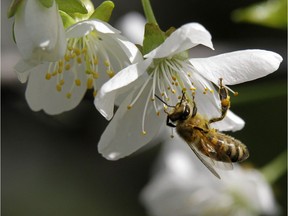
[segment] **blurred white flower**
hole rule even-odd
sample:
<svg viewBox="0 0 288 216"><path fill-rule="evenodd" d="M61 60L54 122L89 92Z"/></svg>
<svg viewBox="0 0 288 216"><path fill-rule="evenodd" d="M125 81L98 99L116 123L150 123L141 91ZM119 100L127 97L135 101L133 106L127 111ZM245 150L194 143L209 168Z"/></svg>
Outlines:
<svg viewBox="0 0 288 216"><path fill-rule="evenodd" d="M14 32L15 40L20 53L23 59L29 63L34 65L42 62L49 61L56 61L64 56L66 48L66 44L65 31L63 25L62 20L58 12L58 7L55 1L53 1L53 5L49 8L45 7L37 0L23 0L20 4L15 15Z"/></svg>
<svg viewBox="0 0 288 216"><path fill-rule="evenodd" d="M131 12L126 14L122 17L120 19L115 25L117 28L121 30L122 34L128 38L129 40L135 44L139 44L142 45L144 37L144 29L146 22L146 21L145 17L141 14L137 12Z"/></svg>
<svg viewBox="0 0 288 216"><path fill-rule="evenodd" d="M32 110L37 111L42 109L49 114L58 114L72 109L79 104L87 89L93 89L94 96L96 96L97 90L101 85L115 75L115 73L127 66L135 61L142 59L141 55L136 46L120 35L120 32L105 22L95 19L78 22L69 27L66 31L67 45L66 52L63 58L59 58L56 62L47 62L32 68L24 62L20 62L16 65L15 69L21 82L28 82L26 92L26 99Z"/></svg>
<svg viewBox="0 0 288 216"><path fill-rule="evenodd" d="M279 211L274 198L271 188L266 181L261 173L254 169L245 169L236 164L233 171L221 171L221 181L214 177L198 159L184 142L178 137L167 143L163 144L164 149L156 167L154 175L150 181L143 190L141 194L141 200L150 216L203 216L201 215L210 216L218 215L225 216L239 216L278 215Z"/></svg>
<svg viewBox="0 0 288 216"><path fill-rule="evenodd" d="M125 93L127 97L122 102L114 117L102 135L98 147L99 152L107 159L114 160L127 156L146 144L157 134L160 127L165 122L166 114L162 112L164 104L155 99L155 94L161 97L171 105L175 105L182 96L182 91L186 91L186 96L191 99L194 94L199 114L200 113L209 119L220 115L220 103L218 94L212 83L218 86L219 78L223 78L224 84L236 84L259 78L277 70L282 59L282 57L273 52L261 50L246 50L229 53L207 58L194 58L190 59L185 51L198 45L203 45L213 49L210 33L201 25L197 23L190 23L181 27L175 31L160 45L149 53L144 56L146 59L140 62L127 67L103 85L95 99L95 104L100 113L109 120L112 118L115 101L121 93ZM229 111L223 121L213 124L213 127L222 130L240 130L244 125L244 121L230 111Z"/></svg>

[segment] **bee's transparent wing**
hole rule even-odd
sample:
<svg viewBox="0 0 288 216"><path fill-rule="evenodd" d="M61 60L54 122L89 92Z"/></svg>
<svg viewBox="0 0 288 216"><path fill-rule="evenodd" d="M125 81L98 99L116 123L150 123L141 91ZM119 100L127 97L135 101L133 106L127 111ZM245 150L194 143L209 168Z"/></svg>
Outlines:
<svg viewBox="0 0 288 216"><path fill-rule="evenodd" d="M192 143L188 143L189 146L195 154L199 159L211 172L212 173L218 178L221 179L220 176L213 167L214 165L214 164L213 160L206 156L202 154L196 149Z"/></svg>

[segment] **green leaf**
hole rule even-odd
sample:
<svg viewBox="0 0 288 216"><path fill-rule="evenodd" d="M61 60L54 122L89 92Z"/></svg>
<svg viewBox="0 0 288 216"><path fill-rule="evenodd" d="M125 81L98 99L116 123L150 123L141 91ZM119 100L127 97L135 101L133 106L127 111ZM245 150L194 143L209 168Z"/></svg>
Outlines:
<svg viewBox="0 0 288 216"><path fill-rule="evenodd" d="M19 6L23 0L13 0L11 4L8 9L7 13L7 17L10 18L14 16Z"/></svg>
<svg viewBox="0 0 288 216"><path fill-rule="evenodd" d="M96 8L94 12L90 17L90 19L94 19L93 18L101 20L107 22L109 21L112 14L112 12L115 6L113 2L111 1L104 1L103 3Z"/></svg>
<svg viewBox="0 0 288 216"><path fill-rule="evenodd" d="M48 8L52 7L52 6L54 2L54 0L39 0L39 1L44 7Z"/></svg>
<svg viewBox="0 0 288 216"><path fill-rule="evenodd" d="M143 52L142 54L144 55L148 53L157 47L165 41L166 37L165 33L161 30L157 24L151 23L147 23L145 26L144 40L143 43Z"/></svg>
<svg viewBox="0 0 288 216"><path fill-rule="evenodd" d="M245 8L241 8L236 10L232 13L232 19L236 22L247 22L256 24L264 26L282 29L287 29L287 0L269 0L271 1L266 1L254 4L249 6Z"/></svg>
<svg viewBox="0 0 288 216"><path fill-rule="evenodd" d="M60 10L70 15L75 13L86 14L88 13L88 11L83 3L79 0L56 0L56 1L58 5L59 10Z"/></svg>
<svg viewBox="0 0 288 216"><path fill-rule="evenodd" d="M77 22L68 14L62 11L59 11L59 13L62 19L63 24L65 29L74 24L75 23Z"/></svg>

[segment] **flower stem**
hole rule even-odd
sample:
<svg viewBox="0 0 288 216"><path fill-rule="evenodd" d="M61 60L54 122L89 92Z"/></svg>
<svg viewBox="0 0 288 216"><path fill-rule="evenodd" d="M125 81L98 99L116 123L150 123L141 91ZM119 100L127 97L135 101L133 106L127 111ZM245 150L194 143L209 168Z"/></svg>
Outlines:
<svg viewBox="0 0 288 216"><path fill-rule="evenodd" d="M146 18L148 23L158 24L157 23L157 22L154 15L151 5L149 0L141 0L142 2L142 4L145 15Z"/></svg>
<svg viewBox="0 0 288 216"><path fill-rule="evenodd" d="M271 184L276 183L274 182L278 179L286 172L287 168L287 151L285 151L283 152L269 163L262 168L261 169L262 174L264 175L267 181Z"/></svg>

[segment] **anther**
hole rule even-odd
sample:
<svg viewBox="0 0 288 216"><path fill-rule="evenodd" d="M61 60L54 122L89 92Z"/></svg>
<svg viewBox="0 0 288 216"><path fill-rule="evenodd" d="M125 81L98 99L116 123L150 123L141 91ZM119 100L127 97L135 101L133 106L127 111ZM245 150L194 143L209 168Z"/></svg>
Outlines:
<svg viewBox="0 0 288 216"><path fill-rule="evenodd" d="M70 56L67 54L66 53L64 57L65 61L68 61L66 62L70 61Z"/></svg>
<svg viewBox="0 0 288 216"><path fill-rule="evenodd" d="M132 105L128 105L127 108L129 111L132 107Z"/></svg>
<svg viewBox="0 0 288 216"><path fill-rule="evenodd" d="M76 86L80 86L81 84L81 80L80 79L76 79L75 82Z"/></svg>
<svg viewBox="0 0 288 216"><path fill-rule="evenodd" d="M111 79L115 74L116 73L112 70L107 70L106 72Z"/></svg>
<svg viewBox="0 0 288 216"><path fill-rule="evenodd" d="M50 74L52 73L46 73L45 78L46 80L50 80L52 75Z"/></svg>
<svg viewBox="0 0 288 216"><path fill-rule="evenodd" d="M65 70L70 70L71 69L71 65L70 64L66 64L65 66Z"/></svg>
<svg viewBox="0 0 288 216"><path fill-rule="evenodd" d="M56 90L59 92L61 92L62 88L63 87L59 84L56 85Z"/></svg>
<svg viewBox="0 0 288 216"><path fill-rule="evenodd" d="M81 53L81 51L77 48L75 48L74 51L77 56L79 56Z"/></svg>
<svg viewBox="0 0 288 216"><path fill-rule="evenodd" d="M108 67L110 66L110 64L108 60L105 60L104 63L105 66Z"/></svg>
<svg viewBox="0 0 288 216"><path fill-rule="evenodd" d="M143 130L142 133L142 135L146 135L147 133L147 132Z"/></svg>
<svg viewBox="0 0 288 216"><path fill-rule="evenodd" d="M62 67L59 67L57 71L57 73L61 74L63 71Z"/></svg>
<svg viewBox="0 0 288 216"><path fill-rule="evenodd" d="M99 73L95 71L93 72L92 73L94 79L98 79L99 77Z"/></svg>
<svg viewBox="0 0 288 216"><path fill-rule="evenodd" d="M72 95L69 91L66 95L66 98L69 99L70 99Z"/></svg>
<svg viewBox="0 0 288 216"><path fill-rule="evenodd" d="M93 87L93 79L92 78L88 78L87 81L87 89L92 89Z"/></svg>
<svg viewBox="0 0 288 216"><path fill-rule="evenodd" d="M64 84L64 79L62 79L59 81L59 85L63 86Z"/></svg>
<svg viewBox="0 0 288 216"><path fill-rule="evenodd" d="M77 63L80 64L82 63L82 61L81 57L77 57Z"/></svg>

